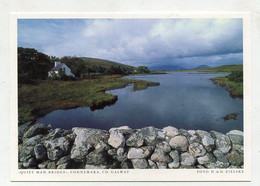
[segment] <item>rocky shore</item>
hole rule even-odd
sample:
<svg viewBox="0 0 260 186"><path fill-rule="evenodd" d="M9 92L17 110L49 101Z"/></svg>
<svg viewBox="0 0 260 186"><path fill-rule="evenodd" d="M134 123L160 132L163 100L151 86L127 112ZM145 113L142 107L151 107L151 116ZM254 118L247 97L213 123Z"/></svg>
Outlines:
<svg viewBox="0 0 260 186"><path fill-rule="evenodd" d="M42 124L38 124L27 123L20 126L18 132L19 141L18 148L18 154L19 161L18 165L20 169L118 169L167 169L190 168L243 168L243 132L237 130L233 130L225 134L214 131L208 132L200 130L189 130L177 129L171 126L160 129L152 127L147 127L140 129L132 129L127 126L116 128L112 128L108 131L98 129L84 128L73 128L70 130L58 129L53 129L49 126Z"/></svg>

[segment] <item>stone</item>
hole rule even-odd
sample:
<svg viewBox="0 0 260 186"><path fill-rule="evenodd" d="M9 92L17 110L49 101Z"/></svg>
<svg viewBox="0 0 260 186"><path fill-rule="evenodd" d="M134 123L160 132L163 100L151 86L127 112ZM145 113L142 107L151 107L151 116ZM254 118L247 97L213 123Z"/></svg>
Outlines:
<svg viewBox="0 0 260 186"><path fill-rule="evenodd" d="M125 139L123 135L118 131L116 130L112 130L110 133L110 135L108 140L108 144L117 149L117 148L122 147L126 146L125 145Z"/></svg>
<svg viewBox="0 0 260 186"><path fill-rule="evenodd" d="M167 163L156 162L156 164L159 170L160 169L167 169Z"/></svg>
<svg viewBox="0 0 260 186"><path fill-rule="evenodd" d="M61 158L60 158L56 164L59 165L67 163L71 161L71 160L70 156L65 156Z"/></svg>
<svg viewBox="0 0 260 186"><path fill-rule="evenodd" d="M51 160L47 160L47 161L42 162L38 164L38 168L43 169L47 168L48 164L50 161Z"/></svg>
<svg viewBox="0 0 260 186"><path fill-rule="evenodd" d="M44 137L42 136L44 135L41 134L37 135L33 137L24 139L23 144L25 146L34 146L39 143L39 141Z"/></svg>
<svg viewBox="0 0 260 186"><path fill-rule="evenodd" d="M38 164L38 168L40 169L44 169L47 168L47 164Z"/></svg>
<svg viewBox="0 0 260 186"><path fill-rule="evenodd" d="M215 163L215 167L218 168L225 168L229 167L229 162L228 160L223 153L219 150L214 150L213 153L217 160Z"/></svg>
<svg viewBox="0 0 260 186"><path fill-rule="evenodd" d="M188 133L188 140L189 144L194 143L195 142L200 143L200 140L195 130L189 130L187 131Z"/></svg>
<svg viewBox="0 0 260 186"><path fill-rule="evenodd" d="M241 167L232 165L227 168L228 169L239 169Z"/></svg>
<svg viewBox="0 0 260 186"><path fill-rule="evenodd" d="M110 148L107 144L102 141L100 141L95 147L95 153L100 153L106 151L108 151Z"/></svg>
<svg viewBox="0 0 260 186"><path fill-rule="evenodd" d="M47 128L46 125L38 123L36 124L31 126L24 135L23 137L25 138L29 138L35 136L39 134L45 134L47 132Z"/></svg>
<svg viewBox="0 0 260 186"><path fill-rule="evenodd" d="M239 166L243 165L244 161L243 154L239 154L237 151L233 150L229 153L227 154L226 155L226 156L229 161L231 165L235 166Z"/></svg>
<svg viewBox="0 0 260 186"><path fill-rule="evenodd" d="M70 133L66 135L65 138L70 142L74 142L75 138L76 138L76 134L74 133Z"/></svg>
<svg viewBox="0 0 260 186"><path fill-rule="evenodd" d="M18 147L18 155L20 156L22 150L24 146L22 145L24 144L19 144Z"/></svg>
<svg viewBox="0 0 260 186"><path fill-rule="evenodd" d="M64 152L63 150L59 149L47 149L47 155L50 160L57 160L61 158L63 156Z"/></svg>
<svg viewBox="0 0 260 186"><path fill-rule="evenodd" d="M18 137L20 138L24 137L23 136L28 130L31 126L32 124L32 122L28 122L24 124L23 124L18 127Z"/></svg>
<svg viewBox="0 0 260 186"><path fill-rule="evenodd" d="M176 150L172 150L169 154L173 161L169 163L168 162L168 166L170 169L177 168L178 168L180 164L180 160L178 151Z"/></svg>
<svg viewBox="0 0 260 186"><path fill-rule="evenodd" d="M175 128L171 126L166 126L168 127L164 127L162 130L166 136L171 137L171 138L178 135L179 133L178 129Z"/></svg>
<svg viewBox="0 0 260 186"><path fill-rule="evenodd" d="M206 154L206 150L204 148L201 144L195 142L195 143L190 144L188 150L189 148L189 154L190 154L195 157L205 156L204 155Z"/></svg>
<svg viewBox="0 0 260 186"><path fill-rule="evenodd" d="M90 152L86 157L86 163L88 164L92 164L96 165L105 164L107 163L107 153L103 152L101 153L97 153L94 151L92 152Z"/></svg>
<svg viewBox="0 0 260 186"><path fill-rule="evenodd" d="M168 162L168 166L171 170L172 169L178 168L180 164L175 162L170 162L169 164Z"/></svg>
<svg viewBox="0 0 260 186"><path fill-rule="evenodd" d="M18 169L23 169L24 167L23 166L23 162L18 162Z"/></svg>
<svg viewBox="0 0 260 186"><path fill-rule="evenodd" d="M106 142L109 136L109 134L99 129L95 129L83 128L76 127L71 129L76 136L71 150L71 158L75 160L76 161L84 161L84 160L90 149L96 146L101 141Z"/></svg>
<svg viewBox="0 0 260 186"><path fill-rule="evenodd" d="M129 160L125 160L127 161L122 161L120 165L121 168L124 169L132 169L133 167L132 162Z"/></svg>
<svg viewBox="0 0 260 186"><path fill-rule="evenodd" d="M117 159L119 162L123 162L127 160L128 158L127 157L127 153L122 154L124 155L118 156L117 155Z"/></svg>
<svg viewBox="0 0 260 186"><path fill-rule="evenodd" d="M65 169L69 168L69 164L70 166L69 162L65 163L64 163L57 166L57 169Z"/></svg>
<svg viewBox="0 0 260 186"><path fill-rule="evenodd" d="M157 164L149 159L148 158L148 163L151 169L158 169Z"/></svg>
<svg viewBox="0 0 260 186"><path fill-rule="evenodd" d="M86 164L85 167L85 169L107 169L107 166L105 165L94 165Z"/></svg>
<svg viewBox="0 0 260 186"><path fill-rule="evenodd" d="M154 127L150 126L151 127L146 127L141 129L142 134L144 138L145 144L149 146L150 145L156 145L158 143L159 139L157 139L157 131Z"/></svg>
<svg viewBox="0 0 260 186"><path fill-rule="evenodd" d="M36 163L35 158L30 158L30 159L23 163L23 167L26 168L31 168L37 165L37 161Z"/></svg>
<svg viewBox="0 0 260 186"><path fill-rule="evenodd" d="M112 156L117 154L117 150L115 149L110 149L109 151L108 149L108 154Z"/></svg>
<svg viewBox="0 0 260 186"><path fill-rule="evenodd" d="M47 134L45 138L47 139L45 140L52 140L56 138L63 137L64 135L64 130L59 128L55 128L57 129L53 129L49 134Z"/></svg>
<svg viewBox="0 0 260 186"><path fill-rule="evenodd" d="M182 167L183 166L192 166L196 163L196 159L191 155L187 152L183 153L182 153L180 157Z"/></svg>
<svg viewBox="0 0 260 186"><path fill-rule="evenodd" d="M32 146L24 146L21 151L20 155L19 156L20 161L22 161L22 162L27 160L34 156L34 147Z"/></svg>
<svg viewBox="0 0 260 186"><path fill-rule="evenodd" d="M232 144L232 150L236 150L239 154L243 154L244 152L243 148L244 148L242 145Z"/></svg>
<svg viewBox="0 0 260 186"><path fill-rule="evenodd" d="M54 162L50 162L52 161L48 162L47 167L47 169L56 169L56 163Z"/></svg>
<svg viewBox="0 0 260 186"><path fill-rule="evenodd" d="M200 130L197 130L196 132L199 136L201 138L201 142L207 151L210 152L214 149L215 145L214 139L212 137L208 132Z"/></svg>
<svg viewBox="0 0 260 186"><path fill-rule="evenodd" d="M201 165L202 165L215 162L216 161L213 155L208 153L207 152L204 156L200 157L197 158L198 163Z"/></svg>
<svg viewBox="0 0 260 186"><path fill-rule="evenodd" d="M135 168L133 169L145 169L149 168L149 167L148 163L146 159L131 159L133 167Z"/></svg>
<svg viewBox="0 0 260 186"><path fill-rule="evenodd" d="M172 159L169 155L165 154L163 150L159 149L155 149L155 150L150 159L155 162L166 163L168 163L172 161Z"/></svg>
<svg viewBox="0 0 260 186"><path fill-rule="evenodd" d="M130 136L126 142L126 146L133 147L139 147L143 145L144 143L144 138L141 132L137 132L135 133L134 133Z"/></svg>
<svg viewBox="0 0 260 186"><path fill-rule="evenodd" d="M179 151L187 151L188 146L188 142L186 137L184 136L176 136L172 138L169 143L172 148L175 149Z"/></svg>
<svg viewBox="0 0 260 186"><path fill-rule="evenodd" d="M164 133L165 132L159 131L157 133L157 138L161 140L164 140L166 137Z"/></svg>
<svg viewBox="0 0 260 186"><path fill-rule="evenodd" d="M201 165L197 165L196 168L201 169L205 169L205 167Z"/></svg>
<svg viewBox="0 0 260 186"><path fill-rule="evenodd" d="M124 148L118 148L117 150L117 154L118 156L122 156L124 153Z"/></svg>
<svg viewBox="0 0 260 186"><path fill-rule="evenodd" d="M34 147L34 152L36 159L41 160L46 158L47 156L47 152L45 146L43 144L39 144L35 146Z"/></svg>
<svg viewBox="0 0 260 186"><path fill-rule="evenodd" d="M128 135L132 133L134 131L128 126L120 126L122 127L113 128L112 127L109 131L110 134L112 131L118 130L117 131L124 135Z"/></svg>
<svg viewBox="0 0 260 186"><path fill-rule="evenodd" d="M226 153L230 151L231 147L231 143L229 137L221 133L215 131L211 131L211 135L213 136L214 139L215 137L216 149L221 151L222 153Z"/></svg>
<svg viewBox="0 0 260 186"><path fill-rule="evenodd" d="M243 132L238 130L233 130L231 131L226 134L230 139L232 143L232 144L243 145Z"/></svg>
<svg viewBox="0 0 260 186"><path fill-rule="evenodd" d="M161 149L165 152L167 153L171 151L171 147L168 142L164 141L159 143L155 146L160 149Z"/></svg>
<svg viewBox="0 0 260 186"><path fill-rule="evenodd" d="M215 163L210 163L203 165L206 167L204 168L211 169L216 169L217 167L216 168Z"/></svg>
<svg viewBox="0 0 260 186"><path fill-rule="evenodd" d="M44 142L44 146L48 149L50 148L51 149L60 149L66 153L67 152L70 150L70 142L68 140L67 141L65 137L58 137L60 138L51 139L53 140L48 140Z"/></svg>
<svg viewBox="0 0 260 186"><path fill-rule="evenodd" d="M86 157L86 163L89 164L96 164L94 165L102 164L106 164L107 162L108 154L107 150L109 149L109 146L103 142L101 140L95 147L95 149L87 154Z"/></svg>
<svg viewBox="0 0 260 186"><path fill-rule="evenodd" d="M144 158L148 157L151 153L152 149L153 151L152 147L148 146L140 148L130 148L128 152L127 157L129 159L135 159Z"/></svg>
<svg viewBox="0 0 260 186"><path fill-rule="evenodd" d="M191 135L184 129L179 129L179 135L185 136L187 138Z"/></svg>

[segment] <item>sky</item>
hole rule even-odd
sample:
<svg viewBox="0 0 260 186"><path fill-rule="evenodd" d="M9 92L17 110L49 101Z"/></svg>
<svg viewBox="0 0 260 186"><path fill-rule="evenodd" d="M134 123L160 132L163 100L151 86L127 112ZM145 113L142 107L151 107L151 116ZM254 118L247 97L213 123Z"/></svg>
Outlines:
<svg viewBox="0 0 260 186"><path fill-rule="evenodd" d="M243 34L242 19L194 19L173 18L169 19L18 19L18 46L23 47L34 48L48 55L60 57L67 56L92 57L110 60L130 65L137 66L144 65L150 67L164 65L178 65L187 68L192 68L204 64L208 65L212 67L228 64L243 64Z"/></svg>

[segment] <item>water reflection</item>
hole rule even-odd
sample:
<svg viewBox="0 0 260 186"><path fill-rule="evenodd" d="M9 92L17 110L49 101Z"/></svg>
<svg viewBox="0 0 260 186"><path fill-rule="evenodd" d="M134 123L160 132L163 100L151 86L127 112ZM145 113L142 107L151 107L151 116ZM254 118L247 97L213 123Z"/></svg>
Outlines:
<svg viewBox="0 0 260 186"><path fill-rule="evenodd" d="M213 130L223 132L227 132L234 129L243 130L243 100L239 98L232 98L225 89L214 84L210 80L211 77L223 76L226 74L198 74L183 72L176 72L165 75L131 76L126 78L133 78L160 82L160 86L154 87L149 87L148 89L139 91L133 91L131 86L121 89L108 91L108 93L118 95L118 99L116 103L101 110L92 111L88 108L81 108L66 110L58 110L50 113L37 121L47 124L51 123L53 127L67 128L78 127L85 127L107 129L118 126L127 125L133 128L139 128L147 126L153 126L160 128L170 125L180 128L189 129L199 129L208 131ZM231 113L239 113L236 120L232 120L224 121L221 117Z"/></svg>

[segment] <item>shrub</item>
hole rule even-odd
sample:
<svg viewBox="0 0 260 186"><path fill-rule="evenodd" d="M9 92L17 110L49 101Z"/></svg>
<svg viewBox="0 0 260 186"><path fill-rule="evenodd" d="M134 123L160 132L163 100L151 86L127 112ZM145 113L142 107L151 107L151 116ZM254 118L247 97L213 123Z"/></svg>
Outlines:
<svg viewBox="0 0 260 186"><path fill-rule="evenodd" d="M235 70L237 71L232 71L231 74L228 75L228 80L230 81L239 82L243 82L243 70Z"/></svg>

